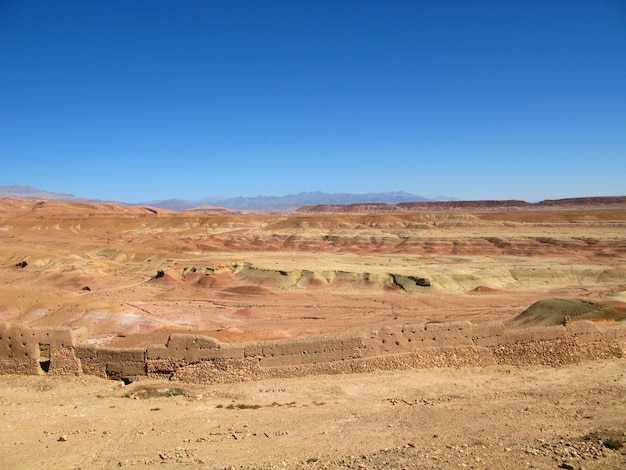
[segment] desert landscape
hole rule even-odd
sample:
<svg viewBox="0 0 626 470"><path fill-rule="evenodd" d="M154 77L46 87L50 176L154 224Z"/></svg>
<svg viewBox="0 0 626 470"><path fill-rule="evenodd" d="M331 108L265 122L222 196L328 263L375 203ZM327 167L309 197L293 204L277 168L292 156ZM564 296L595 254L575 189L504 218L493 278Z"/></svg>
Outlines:
<svg viewBox="0 0 626 470"><path fill-rule="evenodd" d="M117 466L212 468L624 468L626 464L626 362L626 197L561 200L530 204L519 201L488 201L303 207L293 212L242 212L211 207L182 211L114 204L0 198L0 332L0 427L0 465L4 468L108 468Z"/></svg>

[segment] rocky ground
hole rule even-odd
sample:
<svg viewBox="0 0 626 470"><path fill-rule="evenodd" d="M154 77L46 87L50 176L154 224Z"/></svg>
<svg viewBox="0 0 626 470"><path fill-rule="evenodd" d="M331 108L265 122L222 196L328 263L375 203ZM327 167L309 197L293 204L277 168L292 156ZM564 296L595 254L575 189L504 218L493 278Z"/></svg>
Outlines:
<svg viewBox="0 0 626 470"><path fill-rule="evenodd" d="M622 358L560 367L500 367L415 370L260 381L231 385L202 386L171 382L138 382L128 385L85 376L71 378L4 376L0 382L0 468L15 469L49 468L82 469L125 467L132 468L285 469L422 469L461 468L618 469L626 467L626 363Z"/></svg>

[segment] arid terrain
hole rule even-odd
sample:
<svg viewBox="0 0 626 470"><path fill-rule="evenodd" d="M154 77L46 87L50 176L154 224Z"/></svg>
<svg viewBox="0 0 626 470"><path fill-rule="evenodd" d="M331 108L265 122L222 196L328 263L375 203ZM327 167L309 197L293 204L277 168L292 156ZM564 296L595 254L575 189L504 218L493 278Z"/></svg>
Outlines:
<svg viewBox="0 0 626 470"><path fill-rule="evenodd" d="M172 333L200 333L227 344L374 330L387 326L466 321L478 324L496 320L517 328L592 319L601 329L626 320L626 203L622 199L557 201L550 204L456 203L312 207L289 213L242 213L212 208L178 212L145 207L0 198L0 322L29 325L86 327L90 344L125 348L164 343ZM554 367L501 366L384 371L362 374L317 376L204 386L165 381L138 381L127 385L94 377L0 376L0 468L99 468L152 465L197 468L625 468L626 410L626 364L623 357Z"/></svg>

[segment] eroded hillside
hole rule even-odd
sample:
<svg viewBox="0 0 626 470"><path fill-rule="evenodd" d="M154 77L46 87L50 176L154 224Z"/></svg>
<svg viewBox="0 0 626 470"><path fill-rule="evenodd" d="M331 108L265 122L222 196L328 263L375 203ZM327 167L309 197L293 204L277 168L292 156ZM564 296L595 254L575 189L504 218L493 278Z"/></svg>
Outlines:
<svg viewBox="0 0 626 470"><path fill-rule="evenodd" d="M340 331L360 331L389 325L431 321L471 320L475 322L510 319L538 301L558 297L624 300L626 281L626 213L618 204L544 209L466 207L448 211L407 210L396 213L305 212L280 214L237 213L214 209L177 212L127 206L0 199L0 320L35 326L85 326L93 340L114 345L145 345L166 340L171 332L200 332L226 342L297 337Z"/></svg>

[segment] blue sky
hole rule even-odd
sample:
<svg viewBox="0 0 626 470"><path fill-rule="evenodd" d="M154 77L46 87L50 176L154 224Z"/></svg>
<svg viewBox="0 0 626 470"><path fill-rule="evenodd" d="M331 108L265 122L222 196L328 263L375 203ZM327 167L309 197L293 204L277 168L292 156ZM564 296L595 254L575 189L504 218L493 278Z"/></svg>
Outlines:
<svg viewBox="0 0 626 470"><path fill-rule="evenodd" d="M161 199L274 195L313 191L362 193L403 190L427 197L445 195L465 199L521 199L529 201L566 197L626 194L626 3L621 0L427 1L56 1L0 0L0 184L20 184L92 198L137 202Z"/></svg>

